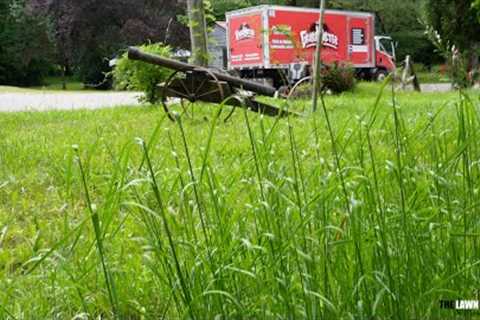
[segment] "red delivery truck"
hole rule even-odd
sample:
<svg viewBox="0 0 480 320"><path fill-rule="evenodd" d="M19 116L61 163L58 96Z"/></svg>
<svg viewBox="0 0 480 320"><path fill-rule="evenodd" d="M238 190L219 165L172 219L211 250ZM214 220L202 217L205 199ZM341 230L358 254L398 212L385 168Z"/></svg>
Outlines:
<svg viewBox="0 0 480 320"><path fill-rule="evenodd" d="M320 11L315 9L269 5L262 5L254 7L233 11L226 13L227 33L228 69L240 72L241 76L248 78L267 79L273 82L274 86L279 87L285 83L285 78L291 84L309 74L314 60L316 41L319 30L319 17ZM375 36L375 17L372 13L334 10L326 10L323 24L322 55L322 62L326 64L348 64L354 67L359 77L371 79L382 79L395 68L395 49L391 38L386 36Z"/></svg>

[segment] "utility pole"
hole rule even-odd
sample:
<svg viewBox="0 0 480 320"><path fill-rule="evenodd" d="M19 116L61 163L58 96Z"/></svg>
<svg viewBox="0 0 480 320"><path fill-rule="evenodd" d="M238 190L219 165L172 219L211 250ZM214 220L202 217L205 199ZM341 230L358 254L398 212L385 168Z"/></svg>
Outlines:
<svg viewBox="0 0 480 320"><path fill-rule="evenodd" d="M325 9L325 4L326 0L320 0L320 6L319 27L316 48L314 64L314 75L313 94L312 98L313 102L313 112L316 112L318 103L318 96L320 91L320 87L321 79L320 80L322 62L321 61L321 57L323 34L323 25Z"/></svg>
<svg viewBox="0 0 480 320"><path fill-rule="evenodd" d="M187 0L187 6L189 21L191 43L192 61L195 64L201 66L207 66L208 64L207 32L205 13L204 9L203 0Z"/></svg>

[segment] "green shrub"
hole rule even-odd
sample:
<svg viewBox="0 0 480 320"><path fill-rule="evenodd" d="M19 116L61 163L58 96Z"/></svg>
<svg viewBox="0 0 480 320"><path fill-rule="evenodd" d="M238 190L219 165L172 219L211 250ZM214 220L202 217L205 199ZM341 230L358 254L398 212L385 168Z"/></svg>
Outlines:
<svg viewBox="0 0 480 320"><path fill-rule="evenodd" d="M172 71L168 69L138 61L128 59L127 52L118 59L117 64L113 71L113 76L116 89L123 89L143 91L145 94L145 100L151 103L157 102L159 98L156 87L170 75ZM167 57L171 57L171 48L161 43L142 45L139 49L145 52L159 55Z"/></svg>
<svg viewBox="0 0 480 320"><path fill-rule="evenodd" d="M335 63L335 64L328 66L322 70L322 84L325 89L330 90L334 94L338 94L346 91L350 91L354 89L356 83L355 78L355 70L351 66L339 64Z"/></svg>

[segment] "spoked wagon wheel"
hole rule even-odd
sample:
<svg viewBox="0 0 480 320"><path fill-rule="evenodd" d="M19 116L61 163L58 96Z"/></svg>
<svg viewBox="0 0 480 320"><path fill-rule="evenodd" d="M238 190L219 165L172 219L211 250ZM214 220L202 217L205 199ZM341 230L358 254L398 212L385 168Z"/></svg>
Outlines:
<svg viewBox="0 0 480 320"><path fill-rule="evenodd" d="M234 90L233 91L229 83L225 82L223 82L224 88L224 97L222 97L221 102L224 105L220 106L222 107L221 113L223 110L223 108L227 108L230 105L231 109L227 116L223 119L224 123L228 122L228 121L234 113L236 109L236 107L231 105L232 104L228 104L229 101L236 100L236 99L233 94ZM241 76L238 71L232 71L234 70L228 72L224 70L217 67L209 67L209 69L212 69L220 73L222 73L232 75L232 73L239 78L241 77Z"/></svg>
<svg viewBox="0 0 480 320"><path fill-rule="evenodd" d="M230 106L231 106L231 109L227 116L223 119L224 123L227 123L229 119L233 116L234 113L237 108L236 106L241 106L245 107L246 103L245 102L239 95L235 94L231 95L224 100L223 103L223 107ZM219 111L222 112L222 110Z"/></svg>
<svg viewBox="0 0 480 320"><path fill-rule="evenodd" d="M175 118L173 114L170 110L170 103L168 97L180 98L181 114L188 114L189 111L193 118L194 112L194 107L195 103L201 101L206 102L217 103L223 101L225 98L225 90L218 78L209 70L205 68L198 68L193 71L184 73L180 71L176 71L170 75L166 82L162 86L161 97L162 101L162 105L170 120L175 121Z"/></svg>
<svg viewBox="0 0 480 320"><path fill-rule="evenodd" d="M182 90L178 91L171 87L172 82L177 79L177 78L180 73L180 71L175 71L167 78L166 82L162 85L161 90L161 96L162 106L168 117L171 121L175 121L174 115L170 112L168 105L171 102L167 99L174 96L174 97L182 99L187 99L188 95L189 94L183 91L185 90Z"/></svg>
<svg viewBox="0 0 480 320"><path fill-rule="evenodd" d="M308 76L303 78L296 82L294 86L290 89L287 96L287 100L288 102L292 102L297 99L308 98L312 96L313 83L312 82L313 78L310 76ZM304 104L302 112L304 112L305 106Z"/></svg>

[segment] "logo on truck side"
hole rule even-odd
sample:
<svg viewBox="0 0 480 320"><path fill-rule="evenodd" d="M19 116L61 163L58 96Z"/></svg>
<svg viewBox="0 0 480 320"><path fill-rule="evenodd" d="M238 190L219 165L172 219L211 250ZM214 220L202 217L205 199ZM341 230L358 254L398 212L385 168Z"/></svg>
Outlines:
<svg viewBox="0 0 480 320"><path fill-rule="evenodd" d="M309 30L305 30L300 32L301 41L303 48L315 47L318 35L319 30L319 26L318 22L312 24ZM331 48L337 50L339 45L339 41L338 36L331 32L327 25L323 23L323 33L322 42L323 46Z"/></svg>
<svg viewBox="0 0 480 320"><path fill-rule="evenodd" d="M242 23L239 28L235 33L235 37L237 41L254 38L255 36L255 30L252 29L248 24L249 23Z"/></svg>

